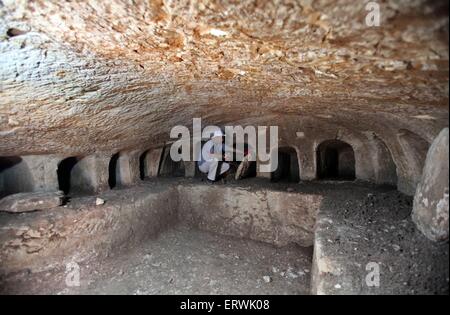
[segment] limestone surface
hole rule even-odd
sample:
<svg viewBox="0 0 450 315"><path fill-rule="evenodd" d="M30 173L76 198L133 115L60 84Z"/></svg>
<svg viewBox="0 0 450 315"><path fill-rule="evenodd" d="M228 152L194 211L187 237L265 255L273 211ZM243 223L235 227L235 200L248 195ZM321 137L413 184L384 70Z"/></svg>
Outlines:
<svg viewBox="0 0 450 315"><path fill-rule="evenodd" d="M0 199L0 211L12 212L14 213L27 212L37 210L44 210L51 209L57 207L61 205L63 200L63 191L58 191L56 192L43 192L21 193L10 195L4 198Z"/></svg>
<svg viewBox="0 0 450 315"><path fill-rule="evenodd" d="M418 228L430 239L436 241L448 241L449 237L449 129L445 128L439 135L433 143L428 153L421 181L418 186L414 200L412 217Z"/></svg>
<svg viewBox="0 0 450 315"><path fill-rule="evenodd" d="M113 151L165 142L169 137L169 131L175 124L190 125L193 117L202 117L206 123L222 124L237 121L244 123L270 122L284 128L286 118L311 117L318 125L326 121L358 131L372 130L384 138L395 136L400 129L408 129L430 142L442 128L448 126L448 1L408 0L391 0L380 2L381 21L379 27L367 26L366 21L367 11L364 1L342 0L282 0L262 1L198 0L132 1L111 0L78 2L42 1L2 1L0 11L0 155L56 153L77 154L103 150Z"/></svg>
<svg viewBox="0 0 450 315"><path fill-rule="evenodd" d="M96 1L82 2L38 1L1 1L0 9L0 156L50 155L83 156L99 152L110 156L120 151L161 148L169 139L171 128L177 125L191 126L193 118L200 117L205 124L274 125L280 128L280 138L297 144L305 158L303 177L315 178L313 149L320 141L333 139L346 134L347 138L358 139L357 178L383 183L395 181L400 191L413 195L421 174L428 146L442 129L448 126L448 77L449 72L448 27L448 1L412 0L388 0L379 3L381 25L375 26L366 23L369 12L364 1L342 0L285 0L255 1L208 0ZM397 178L380 169L386 158L378 155L377 150L391 155ZM368 171L368 162L378 164L378 169ZM367 148L372 138L378 143Z"/></svg>

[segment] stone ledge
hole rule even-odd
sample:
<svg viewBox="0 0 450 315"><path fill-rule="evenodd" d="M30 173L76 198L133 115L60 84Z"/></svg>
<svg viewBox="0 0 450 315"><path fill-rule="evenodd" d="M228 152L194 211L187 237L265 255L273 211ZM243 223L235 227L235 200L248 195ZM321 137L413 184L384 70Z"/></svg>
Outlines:
<svg viewBox="0 0 450 315"><path fill-rule="evenodd" d="M34 272L55 268L72 261L81 262L92 257L104 257L117 253L158 234L177 221L176 210L178 206L178 199L173 197L172 189L168 187L150 191L144 187L137 186L132 189L126 189L118 191L109 191L99 195L106 202L101 205L96 205L97 196L73 198L67 206L51 209L44 211L19 214L0 213L0 274L13 272L28 269Z"/></svg>
<svg viewBox="0 0 450 315"><path fill-rule="evenodd" d="M55 192L39 192L19 193L7 196L1 199L0 200L0 211L10 212L15 213L28 212L38 210L46 210L51 209L57 207L61 205L64 197L63 191L57 191Z"/></svg>

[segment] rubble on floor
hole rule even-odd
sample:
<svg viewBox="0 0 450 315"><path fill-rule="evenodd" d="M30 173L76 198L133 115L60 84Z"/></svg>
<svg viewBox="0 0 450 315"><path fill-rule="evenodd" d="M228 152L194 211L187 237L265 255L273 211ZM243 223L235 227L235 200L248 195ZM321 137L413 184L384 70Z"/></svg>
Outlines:
<svg viewBox="0 0 450 315"><path fill-rule="evenodd" d="M449 294L449 245L436 243L429 240L417 230L410 218L412 199L394 191L370 190L363 189L353 190L354 196L350 199L342 189L332 193L325 199L317 218L314 249L312 290L314 294Z"/></svg>
<svg viewBox="0 0 450 315"><path fill-rule="evenodd" d="M223 236L191 229L185 226L178 226L163 233L156 239L146 242L124 254L111 256L105 261L92 260L79 265L79 286L66 286L68 270L64 268L50 272L42 272L31 275L26 273L16 274L3 280L0 293L97 294L131 294L135 295L154 294L309 294L310 275L308 271L311 265L312 249L292 245L281 248L258 242Z"/></svg>

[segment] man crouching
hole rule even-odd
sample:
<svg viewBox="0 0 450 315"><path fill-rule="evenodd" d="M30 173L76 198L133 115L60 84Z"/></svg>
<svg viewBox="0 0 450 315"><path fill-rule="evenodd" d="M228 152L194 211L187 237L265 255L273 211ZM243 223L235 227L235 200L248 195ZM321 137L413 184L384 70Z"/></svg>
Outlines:
<svg viewBox="0 0 450 315"><path fill-rule="evenodd" d="M207 177L210 182L214 182L220 179L230 168L230 164L224 161L225 157L225 152L227 152L223 139L224 135L221 130L216 130L213 135L211 139L204 144L201 150L200 159L198 163L199 170L204 174L208 174Z"/></svg>

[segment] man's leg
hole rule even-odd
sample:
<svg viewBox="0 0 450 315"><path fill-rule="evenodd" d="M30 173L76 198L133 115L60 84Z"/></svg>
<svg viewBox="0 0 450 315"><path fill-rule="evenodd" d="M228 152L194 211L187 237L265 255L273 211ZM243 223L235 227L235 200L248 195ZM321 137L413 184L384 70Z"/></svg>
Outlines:
<svg viewBox="0 0 450 315"><path fill-rule="evenodd" d="M209 166L209 170L207 178L211 181L215 181L216 179L217 170L219 165L219 162L215 160L214 161L208 162Z"/></svg>
<svg viewBox="0 0 450 315"><path fill-rule="evenodd" d="M203 162L202 164L198 166L198 167L201 173L202 172L204 174L208 174L209 172L209 163L207 162Z"/></svg>
<svg viewBox="0 0 450 315"><path fill-rule="evenodd" d="M220 164L220 175L226 172L230 169L230 167L229 163L223 162L219 163L219 161L212 161L207 163L209 163L209 166L208 179L212 181L215 181L218 176L216 176L218 171L219 165Z"/></svg>

